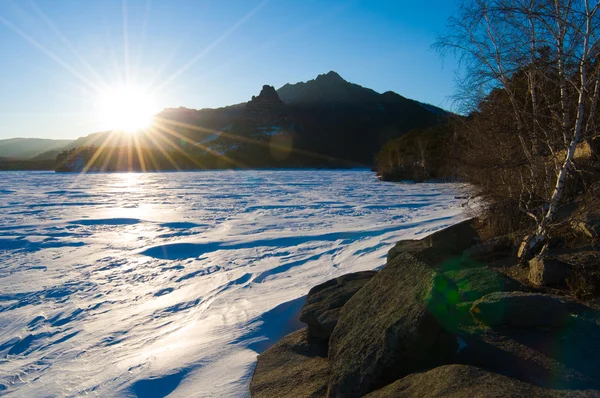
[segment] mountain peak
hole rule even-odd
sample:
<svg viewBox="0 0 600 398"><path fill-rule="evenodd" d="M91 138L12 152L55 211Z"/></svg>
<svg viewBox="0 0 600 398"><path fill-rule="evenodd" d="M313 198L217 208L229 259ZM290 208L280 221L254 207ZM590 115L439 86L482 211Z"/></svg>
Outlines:
<svg viewBox="0 0 600 398"><path fill-rule="evenodd" d="M257 104L260 106L266 104L281 106L284 104L280 99L278 94L274 87L269 85L263 85L261 92L258 96L252 96L252 100L247 103L246 107L251 106L251 107Z"/></svg>
<svg viewBox="0 0 600 398"><path fill-rule="evenodd" d="M267 85L263 85L260 94L257 96L252 96L251 100L246 105L247 108L249 104L252 107L258 104L279 104L283 105L283 104L277 92L273 86Z"/></svg>
<svg viewBox="0 0 600 398"><path fill-rule="evenodd" d="M327 73L318 75L316 79L318 81L342 82L346 82L338 73L332 70Z"/></svg>
<svg viewBox="0 0 600 398"><path fill-rule="evenodd" d="M235 129L237 134L242 135L250 134L254 128L258 128L284 124L288 122L289 116L286 107L273 86L268 85L264 85L258 96L252 96L251 101L247 102L245 108L242 118L243 123Z"/></svg>
<svg viewBox="0 0 600 398"><path fill-rule="evenodd" d="M263 85L262 89L259 95L259 97L275 98L279 98L276 91L274 87L269 85Z"/></svg>

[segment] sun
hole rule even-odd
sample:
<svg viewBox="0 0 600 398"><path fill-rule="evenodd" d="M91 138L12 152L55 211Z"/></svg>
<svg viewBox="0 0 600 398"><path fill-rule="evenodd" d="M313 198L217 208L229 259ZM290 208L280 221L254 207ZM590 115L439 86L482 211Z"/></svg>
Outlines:
<svg viewBox="0 0 600 398"><path fill-rule="evenodd" d="M96 102L96 114L99 122L104 129L120 130L131 133L140 129L144 129L150 127L157 109L151 93L137 87L129 86L118 86L114 87L110 87L99 93Z"/></svg>

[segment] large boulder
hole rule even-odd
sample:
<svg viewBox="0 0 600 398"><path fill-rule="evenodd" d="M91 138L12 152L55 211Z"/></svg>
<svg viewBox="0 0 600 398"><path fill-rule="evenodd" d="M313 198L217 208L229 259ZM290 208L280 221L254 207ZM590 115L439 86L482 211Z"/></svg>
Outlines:
<svg viewBox="0 0 600 398"><path fill-rule="evenodd" d="M566 326L558 329L540 328L504 327L490 328L480 325L465 328L459 332L460 348L457 352L455 362L480 367L540 386L553 389L600 389L600 326L594 322L577 317Z"/></svg>
<svg viewBox="0 0 600 398"><path fill-rule="evenodd" d="M524 290L523 285L511 278L503 274L485 267L479 268L470 268L459 270L446 271L444 274L455 282L460 291L463 301L472 301L477 300L490 293L505 291L519 291Z"/></svg>
<svg viewBox="0 0 600 398"><path fill-rule="evenodd" d="M302 309L300 316L300 320L308 325L308 337L314 339L328 340L339 318L343 305L376 274L376 271L364 271L344 275L328 281L314 287L308 293L305 304Z"/></svg>
<svg viewBox="0 0 600 398"><path fill-rule="evenodd" d="M600 391L589 390L585 391L564 391L547 389L473 366L454 364L442 366L422 373L411 374L381 389L367 395L368 398L420 398L425 397L448 398L478 397L495 398L548 397L556 397L590 398L600 396Z"/></svg>
<svg viewBox="0 0 600 398"><path fill-rule="evenodd" d="M564 286L569 275L571 269L570 265L559 259L552 257L537 256L529 261L529 273L528 278L531 283L536 286Z"/></svg>
<svg viewBox="0 0 600 398"><path fill-rule="evenodd" d="M477 262L485 262L493 260L497 258L509 255L512 249L512 242L507 236L502 236L487 240L487 241L478 243L463 251L462 255L465 259Z"/></svg>
<svg viewBox="0 0 600 398"><path fill-rule="evenodd" d="M569 311L566 305L556 298L549 295L537 293L513 292L496 292L484 296L475 302L471 308L471 314L477 319L490 326L535 327L539 327L558 328L566 325L570 320L570 316Z"/></svg>
<svg viewBox="0 0 600 398"><path fill-rule="evenodd" d="M470 248L477 242L478 234L473 226L475 220L467 220L429 235L419 240L406 240L400 241L388 252L387 259L388 263L401 253L408 253L420 260L433 267L441 267L448 266L448 262L452 263L461 257L464 250ZM449 268L455 268L451 264Z"/></svg>
<svg viewBox="0 0 600 398"><path fill-rule="evenodd" d="M327 348L325 344L308 340L308 332L306 328L290 334L258 356L258 362L250 386L251 396L255 398L288 397L309 397L313 398L324 397L327 391L328 373Z"/></svg>
<svg viewBox="0 0 600 398"><path fill-rule="evenodd" d="M391 261L346 303L329 342L330 377L328 397L359 397L412 372L442 364L456 352L457 339L443 327L453 316L453 310L458 300L458 289L450 280L408 254L400 254Z"/></svg>

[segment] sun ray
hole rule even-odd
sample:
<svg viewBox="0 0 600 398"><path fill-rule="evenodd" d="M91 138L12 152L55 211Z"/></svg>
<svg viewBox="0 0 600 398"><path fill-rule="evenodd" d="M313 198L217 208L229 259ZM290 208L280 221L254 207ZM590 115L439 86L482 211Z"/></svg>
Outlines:
<svg viewBox="0 0 600 398"><path fill-rule="evenodd" d="M163 73L171 63L175 57L182 47L184 43L183 39L181 39L171 45L171 49L168 55L163 56L164 61L161 64L156 70L151 79L149 79L149 87L156 87L159 80L165 80L161 77ZM154 93L158 93L158 90L155 90ZM187 34L182 35L187 37ZM191 29L188 30L191 32Z"/></svg>
<svg viewBox="0 0 600 398"><path fill-rule="evenodd" d="M231 163L236 165L240 167L246 167L243 163L236 160L225 155L215 151L211 148L199 143L193 141L181 134L163 125L160 125L160 121L155 122L156 127L160 126L166 132L196 147L206 151L213 155L224 159ZM217 130L203 129L202 131L210 130L213 131L218 132ZM166 119L158 118L161 120L168 120Z"/></svg>
<svg viewBox="0 0 600 398"><path fill-rule="evenodd" d="M147 27L149 19L151 7L151 3L150 0L146 1L144 16L141 31L140 45L136 48L138 48L135 64L135 71L139 71L143 57L146 38L147 32Z"/></svg>
<svg viewBox="0 0 600 398"><path fill-rule="evenodd" d="M102 86L106 86L106 84L99 74L96 71L79 53L72 44L58 28L42 9L33 1L31 3L32 7L40 17L52 30L59 38L63 43L72 53L77 59L96 79Z"/></svg>
<svg viewBox="0 0 600 398"><path fill-rule="evenodd" d="M181 170L180 168L168 153L168 152L163 149L161 145L157 142L155 137L153 136L155 132L155 127L153 126L149 128L150 132L151 133L146 135L147 137L155 146L175 168L177 171Z"/></svg>
<svg viewBox="0 0 600 398"><path fill-rule="evenodd" d="M98 158L114 137L115 132L111 131L108 136L98 148L95 152L91 159L87 162L85 166L82 170L80 174L85 174L91 167Z"/></svg>
<svg viewBox="0 0 600 398"><path fill-rule="evenodd" d="M107 154L106 154L99 171L101 172L105 172L109 164L113 157L113 155L118 146L114 145L109 147L107 145Z"/></svg>
<svg viewBox="0 0 600 398"><path fill-rule="evenodd" d="M133 147L132 138L133 137L129 136L129 141L127 146L128 164L128 171L130 172L132 171L133 163L132 165L133 159Z"/></svg>
<svg viewBox="0 0 600 398"><path fill-rule="evenodd" d="M216 130L172 120L158 117L155 117L155 119L162 122L203 132L217 133L221 136L237 140L242 142L254 144L267 147L272 147L277 149L290 149L279 145L278 145L250 138L232 134L222 131ZM343 161L342 159L294 148L290 148L291 152L329 161Z"/></svg>
<svg viewBox="0 0 600 398"><path fill-rule="evenodd" d="M103 135L99 135L92 138L91 142L88 143L88 146L94 146L101 138L105 137L104 140L96 150L90 161L87 162L86 166L88 170L96 159L100 156L100 152L104 150L112 139L113 134L114 132L110 131L106 137ZM76 186L80 181L80 180L87 171L84 166L84 169L77 174L74 180L69 187L70 189Z"/></svg>
<svg viewBox="0 0 600 398"><path fill-rule="evenodd" d="M156 130L161 129L167 133L175 137L183 140L187 143L204 150L208 151L212 151L212 149L207 147L202 146L201 144L195 143L193 141L171 129L168 128L157 123L155 126ZM186 152L174 144L170 141L168 139L164 138L167 144L174 148L175 150L180 152L184 156L194 164L202 168L202 169L206 169L206 167L200 163ZM233 163L235 161L221 154L214 152L212 154L216 154Z"/></svg>
<svg viewBox="0 0 600 398"><path fill-rule="evenodd" d="M182 154L187 159L197 166L203 168L201 164L196 160L194 159L188 154L165 137L161 134L157 134L156 137L157 140L161 140L163 143L172 148L174 152L178 152ZM160 127L155 127L156 131Z"/></svg>
<svg viewBox="0 0 600 398"><path fill-rule="evenodd" d="M235 31L251 18L271 0L264 0L259 5L254 8L220 36L214 41L186 63L169 77L165 79L163 83L157 87L157 91L161 91L166 86L167 86L175 79L185 72L199 60L231 35Z"/></svg>
<svg viewBox="0 0 600 398"><path fill-rule="evenodd" d="M159 125L160 121L178 126L183 127L203 132L209 132L217 134L221 136L237 139L243 142L247 142L267 146L269 145L261 141L234 135L230 135L222 131L210 129L181 122L174 121L157 117L156 125ZM161 126L165 131L191 144L212 154L222 158L240 167L247 167L243 163L215 151L211 148L199 143L195 142L171 129Z"/></svg>
<svg viewBox="0 0 600 398"><path fill-rule="evenodd" d="M279 33L273 36L270 40L251 50L238 55L204 73L189 79L177 86L171 88L168 92L179 92L180 90L193 85L197 82L219 71L221 71L231 66L242 63L248 58L260 51L261 51L278 43L283 42L290 37L309 29L333 17L338 15L343 11L348 8L348 4L343 4L334 8L327 13L321 14L305 23L290 30L285 33Z"/></svg>
<svg viewBox="0 0 600 398"><path fill-rule="evenodd" d="M131 80L131 75L129 61L129 46L128 23L127 4L126 0L122 0L121 5L122 14L123 38L124 63L125 73L125 79L126 85L129 85Z"/></svg>
<svg viewBox="0 0 600 398"><path fill-rule="evenodd" d="M35 47L49 57L68 71L84 83L95 91L99 91L99 87L84 76L78 72L60 57L49 50L36 40L4 18L5 17L0 16L0 22L11 30L16 33L33 46Z"/></svg>
<svg viewBox="0 0 600 398"><path fill-rule="evenodd" d="M105 42L109 44L109 48L110 58L113 66L112 76L115 76L118 81L118 85L122 87L126 84L126 82L122 72L122 69L118 58L116 52L113 37L111 33L110 26L108 22L104 16L103 21L105 38Z"/></svg>
<svg viewBox="0 0 600 398"><path fill-rule="evenodd" d="M136 151L142 172L146 172L147 170L145 164L145 162L142 149L140 147L139 139L137 135L138 134L133 134L133 139Z"/></svg>
<svg viewBox="0 0 600 398"><path fill-rule="evenodd" d="M154 169L152 170L156 171L160 170L160 168L158 164L154 158L154 155L152 151L148 151L147 155L148 155L150 161L154 167ZM147 130L143 130L142 133L147 139L151 139L148 136L148 132Z"/></svg>

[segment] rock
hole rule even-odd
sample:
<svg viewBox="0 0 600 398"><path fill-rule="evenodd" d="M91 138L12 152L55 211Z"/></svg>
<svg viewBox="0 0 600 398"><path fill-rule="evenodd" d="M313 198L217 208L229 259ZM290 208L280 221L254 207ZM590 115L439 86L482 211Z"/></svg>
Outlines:
<svg viewBox="0 0 600 398"><path fill-rule="evenodd" d="M344 275L328 281L314 287L308 293L305 304L300 315L300 320L308 325L308 337L314 339L321 339L328 340L338 320L343 305L376 274L376 271L364 271Z"/></svg>
<svg viewBox="0 0 600 398"><path fill-rule="evenodd" d="M511 250L511 241L506 237L497 237L481 243L474 245L463 251L463 258L479 262L484 262L487 260L493 259L499 255L505 255Z"/></svg>
<svg viewBox="0 0 600 398"><path fill-rule="evenodd" d="M546 397L569 397L590 398L600 396L600 391L564 391L547 389L473 366L455 364L442 366L422 373L412 374L366 396L370 398L420 398L425 397L448 398L476 397L497 398Z"/></svg>
<svg viewBox="0 0 600 398"><path fill-rule="evenodd" d="M582 220L577 220L572 223L575 230L580 232L591 238L598 238L600 235L600 217L591 214L587 214Z"/></svg>
<svg viewBox="0 0 600 398"><path fill-rule="evenodd" d="M400 254L391 261L346 303L329 342L330 377L328 397L359 397L412 372L441 364L455 353L457 345L456 337L445 330L443 325L454 317L453 310L458 300L458 292L455 285L450 280L408 254Z"/></svg>
<svg viewBox="0 0 600 398"><path fill-rule="evenodd" d="M574 161L584 161L588 160L589 161L592 157L592 153L593 151L591 143L591 139L590 142L586 141L581 142L576 145L575 152L573 158Z"/></svg>
<svg viewBox="0 0 600 398"><path fill-rule="evenodd" d="M258 356L258 362L250 386L251 397L259 398L284 397L324 397L327 391L328 371L327 351L326 344L308 341L308 332L306 328L290 334Z"/></svg>
<svg viewBox="0 0 600 398"><path fill-rule="evenodd" d="M474 317L488 325L495 326L534 327L539 327L558 328L567 324L570 319L570 315L566 305L557 299L549 295L536 293L514 292L497 292L486 295L475 302L471 308L471 312Z"/></svg>
<svg viewBox="0 0 600 398"><path fill-rule="evenodd" d="M562 328L554 329L506 327L490 329L484 326L468 327L458 332L462 348L457 354L455 362L480 367L547 388L558 389L600 389L600 326L590 321L577 318Z"/></svg>
<svg viewBox="0 0 600 398"><path fill-rule="evenodd" d="M456 305L455 314L455 320L457 324L462 325L473 325L475 321L472 316L470 310L472 306L473 302L466 301L468 302L461 302Z"/></svg>
<svg viewBox="0 0 600 398"><path fill-rule="evenodd" d="M388 251L387 258L388 263L395 259L399 254L404 253L408 253L414 255L418 255L427 250L431 248L425 240L426 238L422 240L403 240L399 241Z"/></svg>
<svg viewBox="0 0 600 398"><path fill-rule="evenodd" d="M231 128L229 138L233 140L234 136L249 137L260 141L264 141L270 138L274 135L285 132L293 132L293 119L287 107L279 97L273 86L264 85L258 96L253 96L252 100L246 103L242 116L235 120ZM251 143L246 140L240 140L235 148L244 147L248 148L252 147Z"/></svg>
<svg viewBox="0 0 600 398"><path fill-rule="evenodd" d="M468 301L472 301L477 300L490 293L504 291L517 291L524 290L524 287L517 281L505 275L484 267L482 268L471 268L460 270L447 271L444 274L455 282L459 289L463 300Z"/></svg>
<svg viewBox="0 0 600 398"><path fill-rule="evenodd" d="M529 261L529 281L536 286L563 286L566 284L566 280L570 272L570 265L556 258L550 257L542 257L538 256Z"/></svg>
<svg viewBox="0 0 600 398"><path fill-rule="evenodd" d="M401 253L408 253L420 260L431 266L444 266L446 262L461 256L463 251L474 245L478 236L477 232L473 227L474 219L464 221L434 233L420 240L408 240L400 241L388 252L387 259L388 263Z"/></svg>
<svg viewBox="0 0 600 398"><path fill-rule="evenodd" d="M264 85L259 95L247 103L243 117L250 120L258 126L266 126L275 122L287 122L287 119L281 121L282 115L286 118L288 117L285 105L281 100L273 86Z"/></svg>

